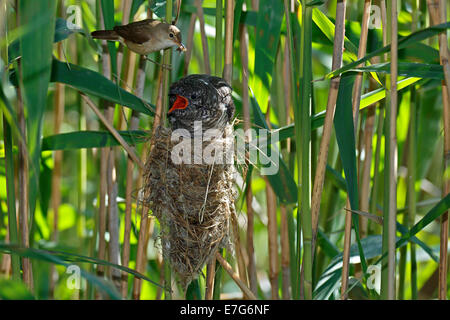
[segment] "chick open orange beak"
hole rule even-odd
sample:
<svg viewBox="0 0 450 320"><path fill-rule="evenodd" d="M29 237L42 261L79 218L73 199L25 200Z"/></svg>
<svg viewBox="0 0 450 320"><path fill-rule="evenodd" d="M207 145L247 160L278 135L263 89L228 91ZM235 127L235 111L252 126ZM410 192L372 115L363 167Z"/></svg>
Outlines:
<svg viewBox="0 0 450 320"><path fill-rule="evenodd" d="M189 103L187 99L187 98L184 97L179 95L176 95L176 99L174 103L168 112L169 113L173 112L174 110L179 109L181 110L186 108L187 107Z"/></svg>

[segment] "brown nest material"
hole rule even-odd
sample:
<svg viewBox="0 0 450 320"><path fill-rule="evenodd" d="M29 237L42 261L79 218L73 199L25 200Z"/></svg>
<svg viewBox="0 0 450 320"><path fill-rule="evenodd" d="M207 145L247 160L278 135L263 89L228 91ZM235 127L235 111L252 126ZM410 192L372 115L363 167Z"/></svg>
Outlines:
<svg viewBox="0 0 450 320"><path fill-rule="evenodd" d="M171 138L172 130L164 127L158 127L152 140L153 146L147 161L144 177L144 200L154 215L159 220L161 228L161 240L164 259L169 260L171 267L179 276L180 284L185 288L201 271L202 267L212 259L219 248L225 247L229 248L230 218L234 206L235 192L233 186L234 165L230 164L174 164L171 157L171 151L178 141L172 142ZM217 140L213 143L225 145L228 149L232 143L232 127L230 124L224 131L229 134ZM211 141L202 145L211 145Z"/></svg>

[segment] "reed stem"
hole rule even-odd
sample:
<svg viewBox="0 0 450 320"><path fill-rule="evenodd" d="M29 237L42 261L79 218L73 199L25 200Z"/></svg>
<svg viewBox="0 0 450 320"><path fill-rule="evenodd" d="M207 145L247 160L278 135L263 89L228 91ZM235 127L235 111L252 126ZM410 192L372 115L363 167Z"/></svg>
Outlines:
<svg viewBox="0 0 450 320"><path fill-rule="evenodd" d="M322 194L328 155L329 144L333 127L333 122L336 106L336 102L339 89L340 77L336 77L331 80L323 129L315 176L311 205L311 209L313 228L313 249L314 251L319 219L320 203ZM340 68L342 61L345 33L345 22L346 0L338 0L336 8L336 18L334 44L333 50L332 71Z"/></svg>
<svg viewBox="0 0 450 320"><path fill-rule="evenodd" d="M257 283L256 266L254 246L254 213L252 203L253 199L252 184L252 179L247 179L246 194L245 194L247 210L247 238L246 236L247 245L248 263L247 270L250 289L256 296L257 293ZM249 81L248 47L248 33L246 25L240 25L241 30L240 35L240 51L242 67L242 101L244 124L244 129L246 133L251 127L248 85ZM251 139L251 135L246 135L246 139ZM246 166L250 165L247 161ZM248 174L248 170L244 176Z"/></svg>
<svg viewBox="0 0 450 320"><path fill-rule="evenodd" d="M215 76L221 76L223 71L222 66L222 54L223 42L222 38L223 28L223 0L216 0L216 12L215 29L216 33L215 40Z"/></svg>
<svg viewBox="0 0 450 320"><path fill-rule="evenodd" d="M216 255L217 260L229 275L232 278L242 291L244 295L248 297L251 300L257 300L257 298L256 297L239 277L239 275L234 272L232 267L228 263L222 256L219 252Z"/></svg>
<svg viewBox="0 0 450 320"><path fill-rule="evenodd" d="M450 73L449 54L447 32L442 32L439 36L439 48L440 64L442 65L444 73L444 79L442 83L443 120L444 124L444 166L443 197L447 195L450 191L450 177L448 173L450 166ZM448 262L448 211L442 215L441 220L440 247L439 278L438 298L441 300L447 300L447 284ZM432 25L446 22L446 8L445 1L435 0L427 0Z"/></svg>
<svg viewBox="0 0 450 320"><path fill-rule="evenodd" d="M127 267L130 259L130 244L131 222L132 207L133 179L134 163L130 156L127 160L126 178L127 177L125 200L126 204L125 210L124 233L124 237L122 257L122 264ZM138 70L136 74L136 87L135 91L137 97L143 98L145 82L145 76L146 60L144 56L140 56ZM139 126L139 112L132 110L129 126L129 130L137 130ZM124 272L122 275L122 296L126 299L128 291L128 275ZM131 64L130 69L134 69L134 64ZM151 18L151 15L147 14L148 18ZM130 51L130 55L133 55ZM149 5L151 4L149 0Z"/></svg>
<svg viewBox="0 0 450 320"><path fill-rule="evenodd" d="M224 61L223 78L230 84L232 84L232 73L233 69L232 65L233 61L233 36L234 14L234 0L226 0L226 5L225 28L225 52Z"/></svg>
<svg viewBox="0 0 450 320"><path fill-rule="evenodd" d="M361 181L360 186L361 186L360 207L361 211L368 211L368 200L370 184L370 169L372 150L371 140L372 136L374 119L374 108L369 109L369 110L364 129L364 144L365 152L364 169L362 175L358 165L359 176ZM365 0L363 10L363 15L361 28L361 32L358 50L358 60L366 54L368 31L371 7L371 0ZM357 73L355 80L353 91L353 103L352 107L353 111L354 123L358 123L360 103L362 91L363 73ZM360 219L360 235L363 239L367 231L367 219ZM362 135L360 135L359 144L363 143ZM360 151L358 155L362 155Z"/></svg>
<svg viewBox="0 0 450 320"><path fill-rule="evenodd" d="M171 287L172 279L169 259L169 255L166 251L167 245L163 240L162 245L164 264L164 283L166 288L165 297L166 300L171 300L172 296L171 289L167 289ZM161 110L167 110L168 102L168 97L170 81L170 75L169 70L163 70L163 82L164 84L162 98L162 106ZM172 21L172 1L166 1L166 21ZM172 49L165 49L163 59L165 65L170 65L172 52ZM166 121L166 112L162 111L161 117L162 125L165 125ZM166 232L166 230L161 230L162 233ZM145 228L140 232L144 232L146 230ZM147 215L147 210L144 214Z"/></svg>
<svg viewBox="0 0 450 320"><path fill-rule="evenodd" d="M417 112L418 110L416 100L417 102L415 86L413 86L410 91L410 120L409 129L408 152L408 206L409 208L406 221L407 221L406 227L410 228L415 222L417 200L415 184L416 186L417 154ZM415 244L411 242L410 244L411 270L411 296L413 300L417 299L417 273L416 248Z"/></svg>
<svg viewBox="0 0 450 320"><path fill-rule="evenodd" d="M419 100L417 96L416 87L413 85L410 89L410 117L408 143L408 176L407 183L408 205L409 209L407 214L406 227L409 228L414 225L416 216L417 196L416 192L417 166L417 127L418 105ZM411 280L411 299L416 300L418 296L417 279L416 245L412 241L409 245L410 251L410 258L411 270L410 274ZM419 7L420 5L419 0L414 0L412 3L413 11L411 32L415 32L418 28L419 22Z"/></svg>
<svg viewBox="0 0 450 320"><path fill-rule="evenodd" d="M20 245L25 248L29 248L29 223L28 219L29 205L29 178L28 174L29 170L28 152L25 141L27 141L27 134L22 92L19 86L17 92L18 101L17 106L17 115L20 133L23 138L18 141L18 147L19 151L18 160L18 176L19 196L18 213L19 229ZM28 288L32 289L33 285L31 265L31 262L29 258L22 258L22 274L24 283L26 284ZM18 63L18 68L20 71L20 60Z"/></svg>
<svg viewBox="0 0 450 320"><path fill-rule="evenodd" d="M195 26L197 17L195 13L191 15L188 32L188 36L186 44L187 51L185 53L185 62L183 72L183 76L186 76L188 73L190 63L193 52L193 45L194 41L193 41L195 30Z"/></svg>
<svg viewBox="0 0 450 320"><path fill-rule="evenodd" d="M109 156L110 148L102 148L100 154L100 174L99 179L100 181L98 201L99 205L97 225L98 231L98 258L104 260L106 256L106 250L107 246L105 236L106 231L107 215L106 194L107 196L107 182L108 162L107 160ZM101 68L103 76L111 80L111 57L108 53L108 47L107 42L102 40L101 43L102 48L101 59ZM101 29L105 29L105 21L102 8L100 1L96 1L99 21L98 27ZM102 277L105 275L105 267L102 265L97 265L97 276ZM110 109L110 104L104 101L105 109ZM100 299L101 297L100 293L96 290L96 299ZM108 115L108 111L105 110L105 115ZM110 110L109 114L111 114Z"/></svg>
<svg viewBox="0 0 450 320"><path fill-rule="evenodd" d="M222 268L220 263L216 263L215 273L214 282L213 296L213 300L220 300L221 287L222 275ZM219 250L215 256L219 255L223 256L223 249L219 249ZM218 260L216 256L216 262Z"/></svg>
<svg viewBox="0 0 450 320"><path fill-rule="evenodd" d="M162 99L162 106L163 110L166 110L168 103L168 95L170 83L170 70L164 68L163 73L163 83L164 83ZM166 1L166 21L171 23L172 19L173 8L172 1ZM172 50L171 48L165 50L164 51L163 58L163 62L166 66L171 64ZM161 121L164 126L166 122L166 112L162 112L162 116Z"/></svg>
<svg viewBox="0 0 450 320"><path fill-rule="evenodd" d="M145 271L141 268L145 264L143 260L145 255L144 250L145 246L144 244L145 240L148 221L148 208L143 204L141 211L141 216L139 232L138 243L136 257L136 270L141 273ZM136 277L134 279L132 297L135 300L139 300L141 292L141 280ZM168 264L164 259L164 265L168 265ZM165 286L167 287L167 283L171 283L169 282L165 282Z"/></svg>
<svg viewBox="0 0 450 320"><path fill-rule="evenodd" d="M395 273L396 263L395 255L397 199L397 144L396 131L397 109L397 63L398 59L397 30L397 0L388 0L387 21L387 34L390 39L391 45L390 59L391 65L391 72L386 78L387 96L386 111L385 146L385 181L384 204L383 237L383 246L382 252L387 254L382 261L381 295L383 299L391 300L395 300Z"/></svg>
<svg viewBox="0 0 450 320"><path fill-rule="evenodd" d="M235 249L236 259L237 262L239 275L241 280L245 283L247 283L247 276L246 272L244 259L241 244L239 232L239 227L236 212L234 208L231 208L231 224L233 232L233 237Z"/></svg>
<svg viewBox="0 0 450 320"><path fill-rule="evenodd" d="M206 34L205 27L205 23L202 5L203 0L197 0L195 1L195 5L197 8L197 16L199 20L200 26L201 39L202 43L203 57L205 72L207 74L211 74L211 68L209 55L208 40Z"/></svg>
<svg viewBox="0 0 450 320"><path fill-rule="evenodd" d="M207 265L206 281L205 290L205 300L212 300L213 298L214 280L216 263L216 259L214 257Z"/></svg>
<svg viewBox="0 0 450 320"><path fill-rule="evenodd" d="M278 278L279 273L278 256L278 244L277 215L277 208L276 197L275 193L267 180L266 181L266 192L267 214L268 224L267 228L268 238L268 246L269 250L268 254L269 260L269 278L271 285L271 299L276 300L280 299L279 298L278 290L279 292Z"/></svg>
<svg viewBox="0 0 450 320"><path fill-rule="evenodd" d="M54 152L54 163L53 172L51 180L51 204L53 212L53 222L52 239L56 244L58 241L58 226L59 208L61 201L61 178L62 172L63 152L58 150ZM54 130L54 134L59 134L61 125L64 119L65 90L65 86L57 82L55 90L55 109L53 122ZM51 296L54 289L53 275L55 271L54 265L50 267L50 286ZM62 59L64 54L63 50L62 43L57 44L58 59ZM60 3L60 12L64 12L64 4Z"/></svg>
<svg viewBox="0 0 450 320"><path fill-rule="evenodd" d="M295 120L295 119L299 119L299 112L297 106L300 100L298 90L299 85L297 81L296 71L297 63L294 62L294 36L292 26L290 13L295 11L295 7L293 2L289 3L289 0L284 0L284 4L287 28L287 51L289 66L289 79L292 84L288 93L287 100L292 99L293 111L294 109L295 141L300 141L301 137L300 132L299 120ZM288 212L288 235L290 243L289 249L290 259L290 273L292 298L296 299L300 298L300 274L299 270L300 262L300 227L298 218L300 215L297 209L297 226L295 227L293 212ZM298 147L296 152L297 160L297 165L300 169L300 152ZM290 162L291 170L293 172L294 162L295 158L291 154L292 161ZM300 188L298 191L298 197L300 197ZM289 116L289 110L285 113ZM300 175L297 176L300 180Z"/></svg>
<svg viewBox="0 0 450 320"><path fill-rule="evenodd" d="M5 154L5 172L7 196L8 220L8 227L9 243L15 245L19 245L19 242L16 213L16 205L14 171L13 144L11 127L3 114L3 134ZM18 255L11 254L12 280L20 280L20 259ZM0 94L4 95L1 91Z"/></svg>
<svg viewBox="0 0 450 320"><path fill-rule="evenodd" d="M282 299L289 300L291 296L289 288L290 288L290 254L288 222L287 209L285 205L280 205L280 224L281 260L282 282Z"/></svg>
<svg viewBox="0 0 450 320"><path fill-rule="evenodd" d="M312 241L313 235L311 215L311 123L310 119L311 115L311 77L312 71L311 67L312 45L312 7L303 5L302 8L302 21L300 68L301 90L302 94L300 106L300 113L295 116L295 125L297 146L300 145L297 149L297 160L299 176L299 189L298 198L300 202L299 206L300 210L298 225L302 227L303 247L303 253L302 268L304 277L303 280L304 299L312 299L312 274L313 246ZM298 237L298 242L297 255L300 255L299 245L300 237ZM297 258L297 261L301 260Z"/></svg>

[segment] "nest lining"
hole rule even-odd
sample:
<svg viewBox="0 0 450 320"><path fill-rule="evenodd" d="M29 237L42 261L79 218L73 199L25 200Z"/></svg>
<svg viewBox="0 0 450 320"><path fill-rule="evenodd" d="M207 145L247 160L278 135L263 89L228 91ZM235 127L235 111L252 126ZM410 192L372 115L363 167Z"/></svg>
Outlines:
<svg viewBox="0 0 450 320"><path fill-rule="evenodd" d="M233 187L234 165L225 163L221 164L176 164L172 161L171 152L177 141L171 142L171 129L159 126L152 140L153 144L146 165L144 176L144 200L160 223L164 259L169 262L173 270L178 274L180 283L185 288L194 279L198 276L203 266L213 258L217 250L224 247L230 248L230 218L236 194ZM203 149L212 143L223 147L226 153L233 145L232 126L228 124L223 136L212 141L203 142Z"/></svg>

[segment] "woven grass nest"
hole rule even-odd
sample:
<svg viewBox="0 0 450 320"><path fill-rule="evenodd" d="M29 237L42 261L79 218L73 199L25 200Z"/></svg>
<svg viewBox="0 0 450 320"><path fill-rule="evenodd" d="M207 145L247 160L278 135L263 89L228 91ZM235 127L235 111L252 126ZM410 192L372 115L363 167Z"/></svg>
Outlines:
<svg viewBox="0 0 450 320"><path fill-rule="evenodd" d="M144 199L154 216L159 220L161 228L161 241L164 260L169 262L171 267L179 277L179 282L185 289L190 282L198 276L203 266L211 260L219 248L230 248L230 218L233 211L236 192L233 187L234 165L225 163L221 164L211 164L188 164L184 163L176 164L172 160L172 150L177 141L171 142L172 129L159 126L152 140L153 145L146 163L144 178ZM224 132L224 137L203 143L203 148L211 143L228 148L232 148L232 125L228 125Z"/></svg>

